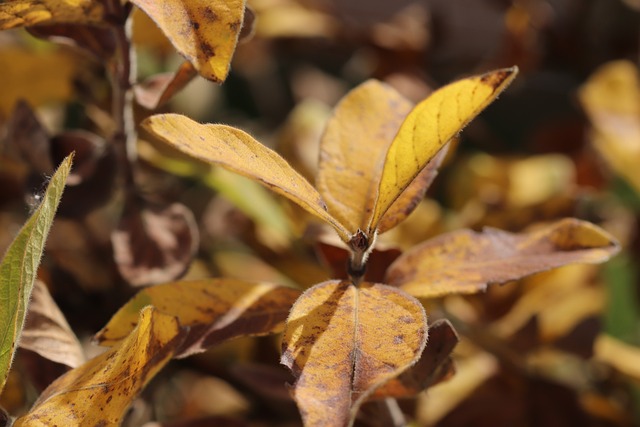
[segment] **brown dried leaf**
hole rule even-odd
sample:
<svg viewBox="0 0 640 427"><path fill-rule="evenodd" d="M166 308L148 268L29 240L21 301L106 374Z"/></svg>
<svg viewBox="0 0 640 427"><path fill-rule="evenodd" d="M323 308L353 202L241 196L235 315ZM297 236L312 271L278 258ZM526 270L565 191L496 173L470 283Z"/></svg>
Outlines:
<svg viewBox="0 0 640 427"><path fill-rule="evenodd" d="M380 386L412 366L418 359L426 343L427 333L427 322L423 307L412 297L394 288L379 284L363 283L357 288L349 282L329 281L312 287L301 296L293 307L287 321L283 342L281 363L290 368L296 378L293 393L306 426L346 426L352 424L360 404Z"/></svg>
<svg viewBox="0 0 640 427"><path fill-rule="evenodd" d="M9 0L0 3L0 30L4 30L17 27L26 26L30 26L42 23L52 24L55 23L89 23L98 24L103 23L104 15L104 10L103 3L98 0L84 0L68 1L46 0Z"/></svg>
<svg viewBox="0 0 640 427"><path fill-rule="evenodd" d="M197 225L191 211L184 205L175 203L166 208L150 207L141 208L138 203L132 202L127 205L117 229L113 231L111 238L113 246L115 261L122 276L131 284L135 286L140 286L165 282L176 279L186 271L193 257L198 246L198 236Z"/></svg>
<svg viewBox="0 0 640 427"><path fill-rule="evenodd" d="M74 368L80 366L85 360L84 352L75 334L71 329L64 316L49 293L46 286L43 282L36 280L34 286L26 320L19 344L23 348L37 353L47 359Z"/></svg>
<svg viewBox="0 0 640 427"><path fill-rule="evenodd" d="M597 263L604 262L620 250L615 239L603 230L590 223L571 218L562 220L532 232L516 234L488 228L481 233L466 230L461 230L436 237L406 252L391 265L387 274L387 283L398 286L418 298L430 298L453 294L471 294L484 291L488 284L502 283L535 273L573 263Z"/></svg>
<svg viewBox="0 0 640 427"><path fill-rule="evenodd" d="M8 124L5 138L6 142L4 149L7 155L14 160L26 163L31 170L38 174L50 174L53 170L53 164L50 154L50 144L48 132L40 122L30 105L26 102L21 100L16 104Z"/></svg>
<svg viewBox="0 0 640 427"><path fill-rule="evenodd" d="M245 7L245 0L226 0L213 2L205 0L171 0L160 2L153 0L133 0L132 2L141 9L155 21L177 50L181 54L189 61L202 76L215 82L223 82L227 76L232 56L235 50L242 25Z"/></svg>
<svg viewBox="0 0 640 427"><path fill-rule="evenodd" d="M185 61L176 72L163 73L152 76L143 82L134 86L134 93L139 104L148 109L153 110L166 103L177 93L181 90L197 75L197 71L190 62Z"/></svg>
<svg viewBox="0 0 640 427"><path fill-rule="evenodd" d="M118 311L104 328L94 337L101 345L113 345L124 338L136 324L138 313L142 307L151 304L164 312L177 317L182 325L190 328L187 336L181 347L176 353L176 357L183 357L203 351L207 348L231 338L250 335L264 335L281 331L286 317L295 300L301 294L298 290L266 283L244 281L232 279L211 279L207 280L175 282L154 286L141 291Z"/></svg>
<svg viewBox="0 0 640 427"><path fill-rule="evenodd" d="M66 23L67 24L41 25L29 27L27 31L33 36L50 41L83 49L85 53L87 53L99 60L104 61L112 57L116 48L114 34L111 29L85 25L72 24Z"/></svg>
<svg viewBox="0 0 640 427"><path fill-rule="evenodd" d="M86 363L59 378L42 393L30 412L16 420L15 426L90 425L100 426L119 425L129 405L147 383L170 359L183 336L177 320L173 317L160 313L151 307L146 307L140 314L139 326L118 346L90 360Z"/></svg>

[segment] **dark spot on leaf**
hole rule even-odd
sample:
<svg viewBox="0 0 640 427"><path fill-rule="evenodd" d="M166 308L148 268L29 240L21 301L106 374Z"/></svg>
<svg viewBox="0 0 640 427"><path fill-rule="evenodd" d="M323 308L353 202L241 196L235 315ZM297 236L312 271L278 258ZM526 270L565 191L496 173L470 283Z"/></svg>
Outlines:
<svg viewBox="0 0 640 427"><path fill-rule="evenodd" d="M201 25L197 22L193 21L192 24L193 29L197 31L198 29L199 31L200 26Z"/></svg>
<svg viewBox="0 0 640 427"><path fill-rule="evenodd" d="M205 41L201 41L200 44L200 49L204 55L208 58L214 57L216 55L215 50L209 43Z"/></svg>
<svg viewBox="0 0 640 427"><path fill-rule="evenodd" d="M402 335L397 335L395 336L393 341L395 345L401 344L404 340L404 336Z"/></svg>
<svg viewBox="0 0 640 427"><path fill-rule="evenodd" d="M508 70L500 70L500 71L484 74L486 75L481 76L481 82L490 86L496 88L506 79L511 72Z"/></svg>
<svg viewBox="0 0 640 427"><path fill-rule="evenodd" d="M205 19L210 22L214 22L219 19L218 18L217 14L209 7L205 7L202 14Z"/></svg>
<svg viewBox="0 0 640 427"><path fill-rule="evenodd" d="M230 27L231 31L235 33L238 32L241 27L241 22L237 21L229 24L229 29Z"/></svg>

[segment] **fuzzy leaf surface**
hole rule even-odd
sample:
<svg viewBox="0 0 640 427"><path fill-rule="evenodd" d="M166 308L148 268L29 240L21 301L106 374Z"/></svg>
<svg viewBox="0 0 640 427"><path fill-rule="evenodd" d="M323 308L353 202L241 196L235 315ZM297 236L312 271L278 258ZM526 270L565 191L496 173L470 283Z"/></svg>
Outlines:
<svg viewBox="0 0 640 427"><path fill-rule="evenodd" d="M176 318L159 312L152 307L147 307L141 312L138 325L120 345L90 360L81 366L70 371L56 380L42 393L32 409L25 415L16 420L15 427L23 426L84 425L100 426L119 425L132 401L153 377L170 359L183 337L181 329Z"/></svg>
<svg viewBox="0 0 640 427"><path fill-rule="evenodd" d="M305 426L347 426L352 424L360 404L381 385L405 371L419 359L427 340L427 328L426 315L422 306L418 301L398 289L383 285L364 282L357 288L347 281L329 281L317 285L307 290L295 303L288 318L283 339L281 363L290 368L296 379L293 389L293 395L302 415Z"/></svg>
<svg viewBox="0 0 640 427"><path fill-rule="evenodd" d="M40 205L19 232L7 250L0 265L0 302L3 308L0 312L0 392L3 388L14 356L16 346L23 327L29 301L47 236L51 227L53 219L63 193L66 180L70 172L73 156L69 155L61 164L49 183Z"/></svg>
<svg viewBox="0 0 640 427"><path fill-rule="evenodd" d="M213 2L206 0L169 0L160 2L153 0L133 0L132 2L152 18L171 42L178 52L191 62L198 72L204 77L215 82L221 83L226 79L229 69L232 56L235 50L239 35L242 28L246 0L222 0Z"/></svg>
<svg viewBox="0 0 640 427"><path fill-rule="evenodd" d="M376 229L379 222L394 202L443 146L495 99L512 81L517 73L517 67L499 70L457 81L441 88L420 103L411 111L402 124L398 133L390 146L385 159L376 202L368 229L369 232Z"/></svg>
<svg viewBox="0 0 640 427"><path fill-rule="evenodd" d="M574 263L602 263L619 251L619 246L615 239L599 227L585 221L568 218L528 233L511 233L488 227L482 232L462 230L441 235L411 249L396 260L388 269L386 283L400 287L417 298L431 298L454 294L473 294L486 290L487 285L501 283L522 278L531 274Z"/></svg>
<svg viewBox="0 0 640 427"><path fill-rule="evenodd" d="M289 165L280 155L257 141L250 135L238 129L226 125L200 124L184 116L176 114L164 114L150 117L143 122L147 130L184 153L200 160L214 164L218 164L234 172L252 179L299 205L309 212L326 221L334 227L343 240L348 241L350 235L345 228L327 212L325 203L313 186Z"/></svg>
<svg viewBox="0 0 640 427"><path fill-rule="evenodd" d="M301 292L295 289L266 283L250 282L226 278L204 280L175 282L150 287L141 291L119 310L102 330L94 337L102 345L113 345L125 338L136 324L140 309L147 305L152 305L163 312L177 317L182 325L190 328L185 340L174 357L182 357L203 351L207 348L230 338L251 335L263 335L281 331L290 309Z"/></svg>

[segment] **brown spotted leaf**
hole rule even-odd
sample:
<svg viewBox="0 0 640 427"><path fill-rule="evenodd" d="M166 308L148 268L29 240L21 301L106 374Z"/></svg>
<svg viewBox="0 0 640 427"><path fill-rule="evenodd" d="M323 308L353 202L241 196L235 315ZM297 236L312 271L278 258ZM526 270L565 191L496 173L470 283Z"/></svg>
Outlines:
<svg viewBox="0 0 640 427"><path fill-rule="evenodd" d="M70 371L55 381L42 393L32 409L25 415L16 420L15 426L60 426L83 425L100 426L119 425L130 404L148 382L171 358L182 338L182 330L174 317L163 314L151 307L146 307L140 314L139 324L120 345L90 360L81 366Z"/></svg>
<svg viewBox="0 0 640 427"><path fill-rule="evenodd" d="M401 256L389 267L386 283L400 287L412 295L421 298L439 297L451 294L471 294L484 291L489 284L502 283L572 263L602 263L618 252L619 246L615 239L603 230L590 223L571 218L562 220L528 233L511 233L487 227L483 232L462 230L444 234L415 247Z"/></svg>
<svg viewBox="0 0 640 427"><path fill-rule="evenodd" d="M102 1L96 0L79 0L69 1L47 0L7 0L0 3L0 30L4 30L17 27L30 26L42 23L50 24L59 23L91 23L98 24L103 22L104 14L104 9Z"/></svg>
<svg viewBox="0 0 640 427"><path fill-rule="evenodd" d="M36 280L34 286L26 320L19 344L21 348L30 350L49 360L74 368L80 366L85 360L84 351L76 336L71 329L64 316L49 293L48 289L43 282Z"/></svg>
<svg viewBox="0 0 640 427"><path fill-rule="evenodd" d="M329 281L317 285L307 290L294 305L288 318L283 339L281 363L290 368L296 378L293 390L293 395L302 415L305 426L348 426L352 424L360 404L380 386L406 370L418 360L426 343L427 335L426 315L420 303L400 290L384 285L363 282L358 288L349 282Z"/></svg>
<svg viewBox="0 0 640 427"><path fill-rule="evenodd" d="M290 309L301 292L296 289L265 283L228 279L211 279L207 280L175 282L154 286L141 291L118 311L104 328L95 337L100 344L110 346L125 338L136 323L139 311L143 307L150 304L162 311L177 317L182 325L190 328L187 337L176 353L176 357L182 357L199 352L230 338L253 335L264 335L281 331Z"/></svg>
<svg viewBox="0 0 640 427"><path fill-rule="evenodd" d="M133 0L132 2L153 19L180 54L192 63L195 68L202 76L215 82L221 82L226 79L242 26L245 6L245 0L221 0L217 1L199 0L169 0L160 2L153 0Z"/></svg>
<svg viewBox="0 0 640 427"><path fill-rule="evenodd" d="M184 205L175 203L167 207L142 207L141 203L133 201L127 204L117 229L113 231L111 236L116 264L123 277L131 284L135 286L141 286L160 283L176 279L186 271L195 253L199 238L195 221L192 212Z"/></svg>
<svg viewBox="0 0 640 427"><path fill-rule="evenodd" d="M169 101L175 94L181 90L196 76L197 73L191 62L185 61L176 72L163 73L152 76L143 82L134 86L134 93L139 104L148 109L153 110Z"/></svg>

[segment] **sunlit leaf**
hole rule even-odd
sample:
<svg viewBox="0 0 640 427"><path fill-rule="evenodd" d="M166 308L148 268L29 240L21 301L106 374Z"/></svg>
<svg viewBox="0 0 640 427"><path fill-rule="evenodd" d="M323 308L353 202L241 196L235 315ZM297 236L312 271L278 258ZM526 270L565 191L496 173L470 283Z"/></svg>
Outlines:
<svg viewBox="0 0 640 427"><path fill-rule="evenodd" d="M14 355L18 339L22 330L29 301L47 236L49 232L56 210L60 201L66 180L71 168L73 156L69 156L63 161L51 180L43 197L40 205L18 233L5 254L0 267L0 299L3 305L0 315L0 392L4 386Z"/></svg>
<svg viewBox="0 0 640 427"><path fill-rule="evenodd" d="M150 117L144 122L144 126L155 135L188 155L210 163L219 164L234 172L258 181L275 192L288 198L308 211L331 224L345 241L349 241L349 234L344 227L326 211L326 207L318 192L280 156L272 150L261 144L248 134L238 129L224 125L200 124L186 117L175 114L165 114Z"/></svg>
<svg viewBox="0 0 640 427"><path fill-rule="evenodd" d="M163 312L176 316L180 321L181 325L189 327L189 332L184 342L176 353L176 357L182 357L198 352L230 338L251 335L263 335L280 331L288 313L295 300L301 294L298 290L266 283L255 283L232 279L211 279L209 280L175 282L151 287L141 291L118 311L109 322L96 336L97 341L104 345L113 345L127 336L136 323L138 313L142 307L151 304Z"/></svg>
<svg viewBox="0 0 640 427"><path fill-rule="evenodd" d="M399 290L381 284L363 283L357 288L349 282L329 281L312 287L301 296L293 307L288 319L283 340L282 363L291 369L296 378L293 393L306 426L351 426L360 405L375 389L403 372L417 361L426 343L427 335L426 316L422 307L417 301Z"/></svg>
<svg viewBox="0 0 640 427"><path fill-rule="evenodd" d="M447 142L459 132L500 94L511 82L517 73L517 67L499 70L454 82L436 91L414 108L404 121L387 153L378 192L378 196L368 228L369 234L374 230L388 209L427 164Z"/></svg>
<svg viewBox="0 0 640 427"><path fill-rule="evenodd" d="M371 209L376 197L376 184L379 179L387 150L403 121L414 105L388 85L375 80L369 80L348 93L335 108L321 140L319 169L316 179L316 185L331 214L353 234L359 229L365 230L371 215Z"/></svg>
<svg viewBox="0 0 640 427"><path fill-rule="evenodd" d="M104 9L102 1L94 0L78 0L68 1L46 0L8 0L0 3L0 30L10 29L15 27L30 26L42 23L50 24L57 23L98 23L103 22Z"/></svg>
<svg viewBox="0 0 640 427"><path fill-rule="evenodd" d="M49 360L74 368L80 366L85 360L84 352L80 343L53 299L44 283L38 280L34 284L32 295L28 310L28 314L20 340L20 347L32 351Z"/></svg>
<svg viewBox="0 0 640 427"><path fill-rule="evenodd" d="M120 345L90 360L81 366L70 371L55 381L42 393L32 409L25 415L16 420L15 426L91 425L98 426L119 425L128 407L141 390L170 359L183 338L182 331L175 317L163 314L151 307L146 307L140 314L138 325Z"/></svg>
<svg viewBox="0 0 640 427"><path fill-rule="evenodd" d="M501 283L521 278L528 275L573 263L599 263L607 260L620 249L613 237L595 225L575 219L566 219L528 233L516 234L489 228L480 233L468 230L462 230L439 236L411 249L395 261L390 267L387 274L387 283L399 286L412 295L423 298L438 297L450 294L470 294L484 291L488 284Z"/></svg>
<svg viewBox="0 0 640 427"><path fill-rule="evenodd" d="M241 28L242 29L245 4L245 0L222 0L213 2L205 0L172 0L159 2L154 0L133 0L132 2L141 9L154 20L175 47L186 59L190 61L202 76L216 82L221 82L225 80L228 72L232 56L235 50Z"/></svg>

